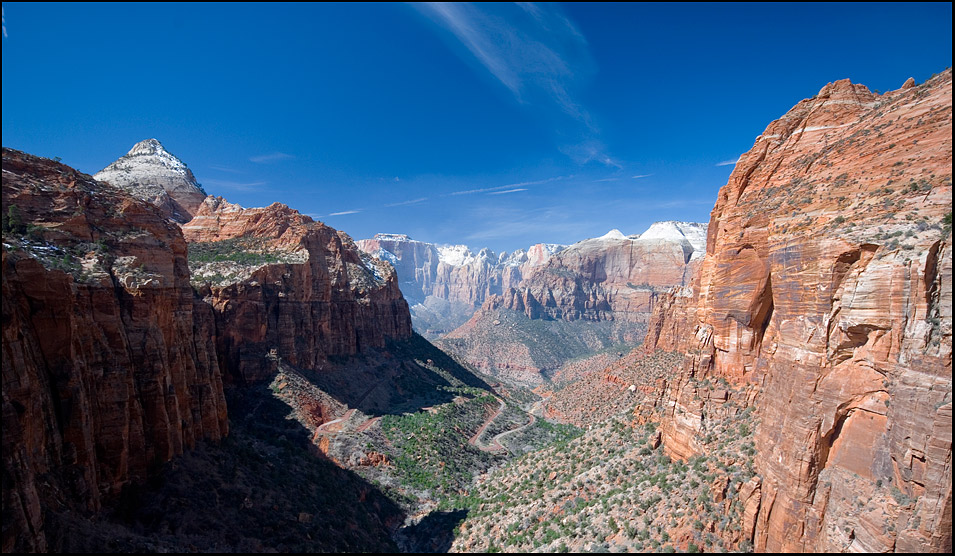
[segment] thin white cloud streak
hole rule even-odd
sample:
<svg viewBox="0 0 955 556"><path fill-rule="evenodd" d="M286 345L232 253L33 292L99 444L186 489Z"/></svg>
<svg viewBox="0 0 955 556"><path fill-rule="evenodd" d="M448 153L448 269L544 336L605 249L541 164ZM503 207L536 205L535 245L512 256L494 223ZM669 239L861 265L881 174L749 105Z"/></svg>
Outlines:
<svg viewBox="0 0 955 556"><path fill-rule="evenodd" d="M736 159L723 161L716 164L715 166L722 166L735 165L739 162L740 158Z"/></svg>
<svg viewBox="0 0 955 556"><path fill-rule="evenodd" d="M347 210L349 211L344 211L336 212L328 214L328 216L341 216L345 215L356 214L362 212L359 210Z"/></svg>
<svg viewBox="0 0 955 556"><path fill-rule="evenodd" d="M236 174L240 174L245 172L240 170L224 166L218 165L210 165L209 168L214 170L219 171Z"/></svg>
<svg viewBox="0 0 955 556"><path fill-rule="evenodd" d="M525 191L529 190L526 188L515 188L517 189L512 189L503 191L491 192L487 194L489 195L501 195Z"/></svg>
<svg viewBox="0 0 955 556"><path fill-rule="evenodd" d="M537 185L565 179L573 176L557 176L559 177L548 178L540 180L517 183L493 187L458 191L445 194L444 196L453 196L474 194L505 190L505 189L522 187L526 186Z"/></svg>
<svg viewBox="0 0 955 556"><path fill-rule="evenodd" d="M528 2L517 2L516 5L532 16L543 28L549 31L559 33L565 32L570 34L576 38L582 43L586 43L586 39L576 26L566 17L557 12L545 14L536 3ZM553 21L548 21L548 14ZM560 29L553 29L556 25Z"/></svg>
<svg viewBox="0 0 955 556"><path fill-rule="evenodd" d="M632 176L632 179L640 179L650 177L654 174L646 174L644 175L638 175Z"/></svg>
<svg viewBox="0 0 955 556"><path fill-rule="evenodd" d="M281 152L275 152L271 153L249 157L249 160L254 163L265 164L284 160L295 159L293 155Z"/></svg>
<svg viewBox="0 0 955 556"><path fill-rule="evenodd" d="M384 205L384 207L394 207L412 205L420 203L428 200L428 197L421 198L405 201L387 204Z"/></svg>
<svg viewBox="0 0 955 556"><path fill-rule="evenodd" d="M615 181L619 181L620 178L605 178L603 179L593 180L592 183L610 182Z"/></svg>
<svg viewBox="0 0 955 556"><path fill-rule="evenodd" d="M465 3L434 3L422 5L423 10L430 9L438 21L455 35L460 42L506 87L522 102L531 102L534 94L543 92L566 113L590 126L590 117L572 97L568 89L575 77L575 71L558 51L567 48L579 48L585 45L579 32L569 33L565 30L552 30L547 23L551 10L546 13L535 5L522 5L522 9L533 17L535 25L519 25L515 18L507 19L491 12L489 7Z"/></svg>
<svg viewBox="0 0 955 556"><path fill-rule="evenodd" d="M606 166L618 169L622 169L622 165L607 154L604 146L600 141L593 139L588 139L578 144L565 146L560 148L563 153L579 164L583 165L592 162L598 162Z"/></svg>
<svg viewBox="0 0 955 556"><path fill-rule="evenodd" d="M203 180L204 185L210 185L227 189L246 192L260 191L268 182L264 181L252 182L241 182L229 180L210 179Z"/></svg>
<svg viewBox="0 0 955 556"><path fill-rule="evenodd" d="M505 189L509 187L513 187L513 185L507 185L503 186L500 186L488 188L475 189L459 191L452 192L447 194L449 196L457 196L491 192Z"/></svg>

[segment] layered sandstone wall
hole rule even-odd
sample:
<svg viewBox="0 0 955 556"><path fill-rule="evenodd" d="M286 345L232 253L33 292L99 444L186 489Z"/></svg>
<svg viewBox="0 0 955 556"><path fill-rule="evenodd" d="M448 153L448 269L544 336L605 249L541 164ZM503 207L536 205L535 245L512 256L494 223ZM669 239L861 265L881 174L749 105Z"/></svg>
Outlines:
<svg viewBox="0 0 955 556"><path fill-rule="evenodd" d="M538 244L524 250L496 255L488 249L482 249L476 255L463 245L441 246L414 240L404 234L376 234L374 238L359 240L357 244L361 250L394 266L403 294L410 304L415 327L428 338L436 338L457 328L469 319L488 298L518 286L524 278L531 275L547 261L554 252L564 246L548 244Z"/></svg>
<svg viewBox="0 0 955 556"><path fill-rule="evenodd" d="M950 70L917 87L910 81L901 89L880 96L845 80L831 84L772 123L743 157L721 191L709 225L707 254L694 289L667 298L651 321L647 348L682 349L687 355L684 371L670 386L670 402L663 425L664 442L671 453L682 458L702 450L700 439L719 410L700 389L700 379L719 376L743 386L761 421L756 433L758 480L746 486L746 531L761 551L943 551L951 549L951 254L952 90Z"/></svg>
<svg viewBox="0 0 955 556"><path fill-rule="evenodd" d="M533 274L538 267L542 267L555 252L564 246L545 244L536 244L528 249L497 255L486 248L474 255L465 245L437 246L433 244L414 240L404 234L377 234L373 239L358 240L357 244L361 250L388 262L394 266L404 294L413 303L424 303L427 297L432 297L477 308L491 295L499 295L508 288L516 287L524 278Z"/></svg>
<svg viewBox="0 0 955 556"><path fill-rule="evenodd" d="M687 285L702 257L693 257L694 249L685 242L663 239L624 236L618 233L580 242L553 255L547 262L519 284L505 289L500 297L491 299L488 303L491 309L501 307L525 313L530 319L543 318L569 320L617 320L646 323L659 293L671 287Z"/></svg>
<svg viewBox="0 0 955 556"><path fill-rule="evenodd" d="M166 220L158 209L63 165L4 148L3 169L4 244L2 254L3 276L3 551L46 550L44 511L93 511L132 481L142 481L163 463L203 439L217 440L228 432L227 416L209 312L194 299L187 266L186 245L177 227Z"/></svg>
<svg viewBox="0 0 955 556"><path fill-rule="evenodd" d="M286 262L263 262L252 266L246 275L218 281L198 281L202 298L213 308L218 331L219 351L232 378L245 382L265 379L273 373L278 357L301 368L320 369L330 356L350 356L368 348L383 348L387 339L407 339L412 333L408 304L399 290L395 273L391 266L362 253L347 235L277 203L268 207L246 209L211 196L199 209L195 218L183 226L183 234L193 249L200 245L239 239L252 243L258 253L286 255ZM193 268L197 276L203 273L202 268Z"/></svg>

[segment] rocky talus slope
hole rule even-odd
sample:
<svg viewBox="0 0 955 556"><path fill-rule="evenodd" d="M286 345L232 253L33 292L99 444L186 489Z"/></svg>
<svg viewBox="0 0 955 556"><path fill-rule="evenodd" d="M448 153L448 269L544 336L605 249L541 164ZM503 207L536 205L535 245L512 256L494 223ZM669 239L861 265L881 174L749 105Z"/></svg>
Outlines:
<svg viewBox="0 0 955 556"><path fill-rule="evenodd" d="M152 206L66 166L4 148L2 194L4 215L3 258L3 551L47 551L45 521L49 513L94 511L132 482L142 481L164 462L196 444L199 439L217 440L229 431L215 339L216 328L211 307L194 298L187 263L187 247L178 228Z"/></svg>
<svg viewBox="0 0 955 556"><path fill-rule="evenodd" d="M669 383L669 403L662 421L663 441L669 453L682 459L704 453L706 432L725 415L726 398L714 399L700 381L709 378L726 380L740 390L735 403L754 406L759 424L755 434L757 476L745 486L744 536L764 551L949 551L952 545L951 450L952 426L952 277L951 218L952 203L952 72L948 70L919 86L910 80L901 89L880 95L847 80L831 83L771 124L739 161L712 212L705 259L696 283L660 301L649 327L646 349L678 349L686 354L683 370Z"/></svg>
<svg viewBox="0 0 955 556"><path fill-rule="evenodd" d="M186 222L193 217L206 196L190 169L179 159L164 149L157 139L147 139L134 145L129 152L93 176L97 181L104 181L126 190L135 197L146 201L160 208L166 217L180 223Z"/></svg>

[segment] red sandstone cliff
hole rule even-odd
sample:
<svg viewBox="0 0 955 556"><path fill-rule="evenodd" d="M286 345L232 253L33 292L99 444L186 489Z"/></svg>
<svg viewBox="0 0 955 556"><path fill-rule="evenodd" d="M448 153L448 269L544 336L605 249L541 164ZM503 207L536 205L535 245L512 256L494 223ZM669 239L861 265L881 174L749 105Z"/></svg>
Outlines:
<svg viewBox="0 0 955 556"><path fill-rule="evenodd" d="M279 204L250 210L211 197L198 207L196 217L181 229L163 210L63 165L15 151L3 149L3 463L4 551L49 549L43 524L53 515L87 515L116 500L123 487L151 477L161 465L202 439L217 440L229 432L222 377L243 383L268 378L280 359L299 367L320 370L330 356L346 356L412 336L409 312L389 265L360 252L348 236Z"/></svg>
<svg viewBox="0 0 955 556"><path fill-rule="evenodd" d="M46 512L93 511L132 481L142 481L160 465L202 439L217 440L228 432L226 409L214 345L215 328L209 307L193 298L186 258L187 249L177 226L167 221L158 209L63 165L4 148L2 197L4 214L3 275L3 551L47 550L44 522Z"/></svg>
<svg viewBox="0 0 955 556"><path fill-rule="evenodd" d="M358 354L363 349L384 347L386 339L407 339L412 333L408 306L398 287L396 275L391 266L361 252L347 235L277 203L268 207L247 209L210 196L199 209L194 219L183 226L183 234L193 250L223 245L233 260L237 253L247 252L251 260L192 262L193 279L205 301L214 309L221 355L230 373L241 381L261 380L273 373L277 357L301 368L320 369L329 356Z"/></svg>
<svg viewBox="0 0 955 556"><path fill-rule="evenodd" d="M683 373L670 384L670 402L662 429L668 452L683 458L707 448L702 444L708 422L721 417L721 405L710 401L700 380L716 376L746 386L760 422L756 435L758 478L743 487L744 531L761 551L942 551L951 550L952 324L951 272L952 76L950 69L920 86L907 86L881 96L846 80L832 83L770 125L738 163L713 210L708 235L707 254L694 287L662 299L650 324L646 348L678 349L687 353Z"/></svg>

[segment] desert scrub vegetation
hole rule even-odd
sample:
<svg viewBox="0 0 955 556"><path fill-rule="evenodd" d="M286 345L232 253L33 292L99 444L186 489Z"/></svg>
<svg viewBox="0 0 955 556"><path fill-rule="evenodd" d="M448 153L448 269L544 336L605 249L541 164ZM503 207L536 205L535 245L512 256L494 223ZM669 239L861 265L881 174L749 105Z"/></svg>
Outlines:
<svg viewBox="0 0 955 556"><path fill-rule="evenodd" d="M195 242L189 244L189 253L188 257L190 265L214 262L233 262L246 265L256 265L279 262L281 260L278 253L268 250L264 242L252 238L243 237L211 242Z"/></svg>
<svg viewBox="0 0 955 556"><path fill-rule="evenodd" d="M211 242L193 242L188 245L188 261L191 274L191 281L194 286L204 283L210 283L214 285L225 285L249 278L254 270L268 264L291 263L302 263L308 260L308 253L305 249L293 250L277 249L261 238L241 237Z"/></svg>
<svg viewBox="0 0 955 556"><path fill-rule="evenodd" d="M554 423L541 418L536 418L533 422L511 433L505 432L503 436L498 437L498 440L510 454L517 456L538 450L542 447L558 443L565 443L582 434L583 430L573 425Z"/></svg>
<svg viewBox="0 0 955 556"><path fill-rule="evenodd" d="M564 551L719 551L748 549L740 527L744 501L740 500L739 488L754 476L753 463L754 448L750 433L756 425L751 411L735 405L730 396L722 421L711 426L708 452L683 461L672 461L660 447L655 423L637 424L631 411L624 411L591 427L587 432L525 455L481 477L471 491L456 502L469 513L457 529L453 551L559 552Z"/></svg>
<svg viewBox="0 0 955 556"><path fill-rule="evenodd" d="M386 415L381 420L381 429L389 445L396 478L402 486L416 492L419 498L444 500L466 488L473 479L475 472L484 471L496 462L501 462L501 457L481 450L468 443L469 438L476 433L487 417L499 408L499 400L488 392L479 396L468 398L461 396L451 403L440 405L421 412L402 415Z"/></svg>

